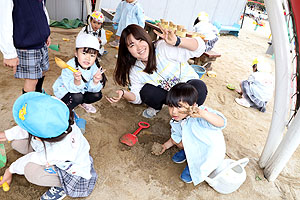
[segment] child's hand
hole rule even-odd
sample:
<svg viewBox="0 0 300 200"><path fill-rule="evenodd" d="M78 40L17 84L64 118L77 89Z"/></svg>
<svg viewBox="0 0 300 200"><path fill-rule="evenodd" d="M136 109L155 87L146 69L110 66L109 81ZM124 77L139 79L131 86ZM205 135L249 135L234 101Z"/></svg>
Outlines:
<svg viewBox="0 0 300 200"><path fill-rule="evenodd" d="M187 114L192 117L195 118L200 118L204 115L203 114L204 111L200 109L197 105L198 104L195 104L191 106L187 103L179 102L179 103L182 107L186 109L186 111L180 112L186 114Z"/></svg>
<svg viewBox="0 0 300 200"><path fill-rule="evenodd" d="M160 25L162 24L158 24L159 27L162 32L162 33L157 32L159 31L154 30L155 34L157 34L157 35L165 40L165 42L171 45L175 45L177 40L177 38L174 31L167 29L164 28Z"/></svg>
<svg viewBox="0 0 300 200"><path fill-rule="evenodd" d="M1 185L5 182L7 182L8 185L10 185L12 181L12 172L11 174L8 167L5 171L4 175L2 176L2 180L0 181L0 185Z"/></svg>
<svg viewBox="0 0 300 200"><path fill-rule="evenodd" d="M105 69L103 70L101 66L97 71L93 77L93 80L94 84L98 84L99 82L100 81L101 81L103 77L102 78L102 74L107 70Z"/></svg>
<svg viewBox="0 0 300 200"><path fill-rule="evenodd" d="M79 81L83 80L82 79L81 75L83 74L79 71L77 72L73 72L74 80Z"/></svg>
<svg viewBox="0 0 300 200"><path fill-rule="evenodd" d="M6 141L7 139L5 133L6 132L0 132L0 141Z"/></svg>
<svg viewBox="0 0 300 200"><path fill-rule="evenodd" d="M81 74L83 74L79 71L77 72L73 72L74 80L74 84L78 86L79 84L80 86L82 78Z"/></svg>
<svg viewBox="0 0 300 200"><path fill-rule="evenodd" d="M164 144L160 144L156 142L154 142L154 145L153 143L151 153L157 156L163 154L166 150L167 149L165 145Z"/></svg>

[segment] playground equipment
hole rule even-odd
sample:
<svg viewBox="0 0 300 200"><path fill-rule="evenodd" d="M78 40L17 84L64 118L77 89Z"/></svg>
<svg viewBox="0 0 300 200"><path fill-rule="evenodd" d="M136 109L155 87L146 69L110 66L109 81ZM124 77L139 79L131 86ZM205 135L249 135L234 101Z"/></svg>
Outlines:
<svg viewBox="0 0 300 200"><path fill-rule="evenodd" d="M275 77L277 81L275 83L275 99L271 125L265 146L259 161L259 166L264 169L264 176L270 181L274 181L277 177L300 144L300 116L299 112L300 98L300 94L297 86L300 86L300 81L297 77L299 73L299 67L298 67L300 59L299 54L299 40L295 39L300 33L300 5L299 1L295 0L279 1L281 0L266 0L265 2L268 13L272 35L272 42L274 43L275 61ZM287 14L284 15L283 6ZM292 19L286 19L287 16ZM289 22L287 29L287 21ZM292 33L292 37L288 36ZM291 8L292 12L288 9Z"/></svg>

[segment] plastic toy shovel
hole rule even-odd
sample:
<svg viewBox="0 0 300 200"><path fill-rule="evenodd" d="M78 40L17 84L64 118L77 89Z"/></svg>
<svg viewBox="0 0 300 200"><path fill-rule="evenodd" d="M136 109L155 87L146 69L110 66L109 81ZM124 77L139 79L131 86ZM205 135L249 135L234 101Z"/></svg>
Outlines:
<svg viewBox="0 0 300 200"><path fill-rule="evenodd" d="M61 59L57 57L55 57L55 61L57 65L58 66L63 69L67 68L73 72L78 72L78 70L74 69L74 68L67 64Z"/></svg>
<svg viewBox="0 0 300 200"><path fill-rule="evenodd" d="M139 127L133 134L129 133L128 133L124 135L120 138L120 142L125 144L129 146L133 146L138 140L137 136L136 136L141 130L145 128L149 128L150 126L150 124L146 122L140 122L138 123Z"/></svg>

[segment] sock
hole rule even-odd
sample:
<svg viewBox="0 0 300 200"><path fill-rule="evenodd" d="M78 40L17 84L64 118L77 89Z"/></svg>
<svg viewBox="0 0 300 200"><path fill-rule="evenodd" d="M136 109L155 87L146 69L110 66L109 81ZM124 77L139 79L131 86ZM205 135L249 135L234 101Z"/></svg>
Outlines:
<svg viewBox="0 0 300 200"><path fill-rule="evenodd" d="M41 77L43 78L38 79L38 82L37 82L35 91L38 92L42 93L42 87L45 76Z"/></svg>

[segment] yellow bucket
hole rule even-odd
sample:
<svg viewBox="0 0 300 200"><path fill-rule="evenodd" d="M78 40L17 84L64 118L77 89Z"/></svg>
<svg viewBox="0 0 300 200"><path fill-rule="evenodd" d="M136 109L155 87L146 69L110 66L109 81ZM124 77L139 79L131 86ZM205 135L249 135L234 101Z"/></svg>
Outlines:
<svg viewBox="0 0 300 200"><path fill-rule="evenodd" d="M105 30L105 32L107 41L108 43L110 39L113 34L114 33L108 30Z"/></svg>

